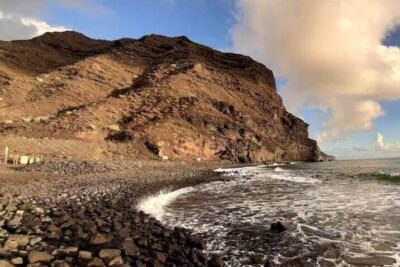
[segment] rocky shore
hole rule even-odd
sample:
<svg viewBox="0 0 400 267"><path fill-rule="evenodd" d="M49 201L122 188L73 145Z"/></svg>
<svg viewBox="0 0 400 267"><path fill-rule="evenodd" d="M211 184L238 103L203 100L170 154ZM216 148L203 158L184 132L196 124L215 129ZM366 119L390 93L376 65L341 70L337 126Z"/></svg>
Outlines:
<svg viewBox="0 0 400 267"><path fill-rule="evenodd" d="M110 163L92 162L50 162L18 170L0 169L0 267L19 266L94 266L223 266L222 256L207 255L203 252L204 242L194 237L187 230L180 228L170 229L155 219L135 209L137 201L149 194L153 194L164 188L174 189L222 178L210 170L222 164L198 163L194 165L181 162L144 161L128 163L114 162Z"/></svg>

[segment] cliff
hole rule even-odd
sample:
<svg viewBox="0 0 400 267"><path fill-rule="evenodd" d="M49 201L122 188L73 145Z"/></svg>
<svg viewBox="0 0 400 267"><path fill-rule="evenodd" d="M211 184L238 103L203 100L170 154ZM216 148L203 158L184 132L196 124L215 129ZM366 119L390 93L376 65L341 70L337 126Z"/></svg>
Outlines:
<svg viewBox="0 0 400 267"><path fill-rule="evenodd" d="M308 137L308 124L286 111L281 98L277 93L273 73L263 65L246 56L220 52L192 42L185 37L172 38L155 35L146 36L137 40L125 39L114 41L94 40L75 32L47 33L31 40L7 42L0 42L0 146L8 144L15 153L27 153L42 154L48 157L66 157L92 159L121 158L153 158L166 157L170 159L193 160L199 159L212 160L224 159L241 162L286 161L316 161L324 158L324 154L320 152L316 142Z"/></svg>

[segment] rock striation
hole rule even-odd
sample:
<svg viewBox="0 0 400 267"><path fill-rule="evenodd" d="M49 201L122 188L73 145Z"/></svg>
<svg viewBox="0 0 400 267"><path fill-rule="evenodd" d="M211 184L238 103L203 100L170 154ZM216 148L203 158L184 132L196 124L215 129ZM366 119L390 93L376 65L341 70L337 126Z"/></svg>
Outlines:
<svg viewBox="0 0 400 267"><path fill-rule="evenodd" d="M59 155L80 159L137 158L156 158L187 160L218 160L223 159L240 162L289 161L315 161L327 158L319 150L316 142L308 137L308 124L288 112L285 108L277 91L272 71L249 57L230 53L223 53L195 43L184 37L171 38L157 35L145 36L139 39L122 39L115 41L94 40L75 32L47 33L31 40L7 42L0 42L0 125L1 145L9 144L21 153L26 152L42 154L51 157Z"/></svg>

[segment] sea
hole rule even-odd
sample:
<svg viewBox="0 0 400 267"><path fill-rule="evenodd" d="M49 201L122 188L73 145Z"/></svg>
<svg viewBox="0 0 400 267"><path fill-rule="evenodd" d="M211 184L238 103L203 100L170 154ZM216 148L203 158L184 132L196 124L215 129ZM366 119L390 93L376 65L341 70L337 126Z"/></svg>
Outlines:
<svg viewBox="0 0 400 267"><path fill-rule="evenodd" d="M378 179L384 176L400 176L400 159L376 159L374 160L349 160L315 163L298 163L251 166L240 168L214 170L227 178L222 181L207 183L170 192L165 191L144 200L139 204L139 208L172 227L176 226L188 228L196 235L207 241L206 253L223 255L226 266L400 266L400 183ZM271 230L271 224L281 222L286 230L282 232Z"/></svg>

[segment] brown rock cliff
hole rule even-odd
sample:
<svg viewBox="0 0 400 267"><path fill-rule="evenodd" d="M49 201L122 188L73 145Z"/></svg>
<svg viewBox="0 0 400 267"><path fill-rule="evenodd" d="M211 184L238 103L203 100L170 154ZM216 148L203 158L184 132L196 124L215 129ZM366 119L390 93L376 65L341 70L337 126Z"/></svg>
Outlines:
<svg viewBox="0 0 400 267"><path fill-rule="evenodd" d="M163 36L151 35L137 40L123 39L116 41L94 40L75 32L47 33L31 40L7 42L0 42L0 146L8 145L17 153L34 153L52 157L60 156L91 159L100 159L113 157L136 158L149 158L166 156L170 159L194 160L198 158L210 160L224 159L242 162L287 161L314 161L323 159L316 142L308 138L308 124L286 111L281 98L277 93L273 73L263 65L246 56L228 53L222 53L192 42L185 37L168 38Z"/></svg>

